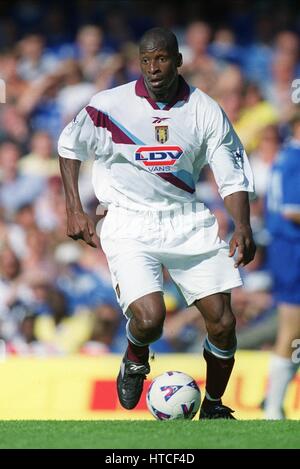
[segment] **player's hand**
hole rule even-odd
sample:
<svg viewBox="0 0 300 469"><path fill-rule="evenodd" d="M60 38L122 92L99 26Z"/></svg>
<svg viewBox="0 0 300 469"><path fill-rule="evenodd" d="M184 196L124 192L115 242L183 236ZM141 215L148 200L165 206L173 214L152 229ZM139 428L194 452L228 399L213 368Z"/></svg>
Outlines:
<svg viewBox="0 0 300 469"><path fill-rule="evenodd" d="M233 257L237 248L238 252L235 264L235 268L246 265L254 259L256 248L253 238L252 233L251 227L248 225L244 225L239 227L236 227L232 237L229 244L229 257Z"/></svg>
<svg viewBox="0 0 300 469"><path fill-rule="evenodd" d="M88 245L94 248L98 246L97 238L93 221L86 213L82 212L69 212L67 216L67 235L73 239L73 240L77 240L81 239L85 241Z"/></svg>

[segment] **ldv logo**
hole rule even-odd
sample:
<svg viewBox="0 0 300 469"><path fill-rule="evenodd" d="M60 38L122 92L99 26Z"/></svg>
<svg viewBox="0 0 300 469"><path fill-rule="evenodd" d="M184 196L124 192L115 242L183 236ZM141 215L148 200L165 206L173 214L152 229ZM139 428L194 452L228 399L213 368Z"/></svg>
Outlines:
<svg viewBox="0 0 300 469"><path fill-rule="evenodd" d="M144 146L138 148L135 153L135 161L142 161L145 166L171 166L175 164L178 159L182 156L183 150L178 146L156 146L150 147Z"/></svg>

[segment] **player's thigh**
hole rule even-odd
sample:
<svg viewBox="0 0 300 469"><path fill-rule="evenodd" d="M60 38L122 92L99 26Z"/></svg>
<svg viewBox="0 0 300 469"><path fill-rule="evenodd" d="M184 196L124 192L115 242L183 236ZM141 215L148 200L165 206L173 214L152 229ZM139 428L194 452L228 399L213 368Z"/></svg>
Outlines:
<svg viewBox="0 0 300 469"><path fill-rule="evenodd" d="M130 305L137 305L134 310L138 310L139 304L149 303L149 309L153 308L153 304L157 302L161 295L156 295L155 300L149 299L145 300L144 296L157 292L163 292L163 279L161 263L152 255L148 253L140 251L133 243L119 243L119 245L109 247L105 252L111 274L113 286L115 290L120 305L124 313L129 317L131 316ZM141 302L134 303L139 300Z"/></svg>
<svg viewBox="0 0 300 469"><path fill-rule="evenodd" d="M196 301L216 294L229 291L233 288L241 285L242 283L238 269L234 268L234 260L228 256L228 248L224 247L212 252L196 256L183 256L179 259L169 260L166 266L172 278L180 289L189 306Z"/></svg>
<svg viewBox="0 0 300 469"><path fill-rule="evenodd" d="M231 295L228 293L217 293L200 299L195 301L195 305L202 315L205 320L206 324L209 323L213 325L222 325L225 327L230 327L234 326L235 322L234 316L231 307Z"/></svg>

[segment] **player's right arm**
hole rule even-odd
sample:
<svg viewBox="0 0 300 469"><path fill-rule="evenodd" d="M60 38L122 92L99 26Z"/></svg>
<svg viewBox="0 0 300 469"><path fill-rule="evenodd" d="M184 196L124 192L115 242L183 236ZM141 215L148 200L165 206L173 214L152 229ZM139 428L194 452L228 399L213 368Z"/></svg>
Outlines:
<svg viewBox="0 0 300 469"><path fill-rule="evenodd" d="M58 149L61 174L65 192L66 201L67 223L67 235L75 240L83 239L89 245L93 247L97 247L97 239L93 221L83 210L78 187L78 181L81 162L86 160L92 156L95 139L95 133L93 128L93 124L84 108L69 125L67 125L61 134L58 143Z"/></svg>
<svg viewBox="0 0 300 469"><path fill-rule="evenodd" d="M78 182L79 172L81 164L80 160L71 159L60 157L59 159L60 165L60 169L64 187L66 199L67 225L67 235L75 240L82 239L90 246L96 248L97 246L97 239L94 224L90 217L84 212L80 198L78 187Z"/></svg>

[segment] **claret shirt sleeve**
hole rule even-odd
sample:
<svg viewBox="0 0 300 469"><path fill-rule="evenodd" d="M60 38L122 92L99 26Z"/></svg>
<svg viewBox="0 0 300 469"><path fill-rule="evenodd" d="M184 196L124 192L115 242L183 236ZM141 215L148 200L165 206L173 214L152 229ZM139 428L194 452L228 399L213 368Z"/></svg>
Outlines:
<svg viewBox="0 0 300 469"><path fill-rule="evenodd" d="M100 158L110 154L111 148L111 133L108 131L107 126L108 115L97 107L96 107L92 99L90 104L80 111L76 117L63 130L58 141L58 152L61 157L83 161L93 158L99 159Z"/></svg>
<svg viewBox="0 0 300 469"><path fill-rule="evenodd" d="M205 128L206 132L205 135L206 141L207 161L213 172L220 194L223 199L230 194L241 191L246 191L254 195L254 184L252 171L250 167L249 161L243 146L224 112L216 102L212 101L206 116Z"/></svg>

